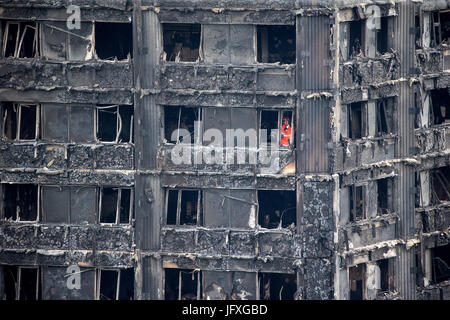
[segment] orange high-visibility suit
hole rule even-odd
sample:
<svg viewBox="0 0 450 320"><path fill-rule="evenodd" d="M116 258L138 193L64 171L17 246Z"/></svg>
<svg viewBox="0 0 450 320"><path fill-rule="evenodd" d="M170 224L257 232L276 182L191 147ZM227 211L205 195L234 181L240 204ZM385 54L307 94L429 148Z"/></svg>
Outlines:
<svg viewBox="0 0 450 320"><path fill-rule="evenodd" d="M292 126L283 124L281 130L281 134L280 145L285 146L289 146L291 142L291 127Z"/></svg>

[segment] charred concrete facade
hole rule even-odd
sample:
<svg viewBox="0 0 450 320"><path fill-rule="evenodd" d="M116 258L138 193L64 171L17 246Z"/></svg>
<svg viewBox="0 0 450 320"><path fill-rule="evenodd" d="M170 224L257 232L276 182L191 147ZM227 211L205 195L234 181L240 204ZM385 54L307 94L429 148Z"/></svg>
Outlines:
<svg viewBox="0 0 450 320"><path fill-rule="evenodd" d="M448 101L450 82L449 2L441 1L226 1L97 1L2 1L0 7L1 30L0 91L1 110L0 173L2 201L0 216L0 297L10 299L431 299L450 299L449 240L450 208L450 113ZM271 154L269 164L176 163L172 157L180 142L179 129L197 126L202 134L210 128L252 130L279 128L286 116L292 128L291 145ZM193 158L208 151L210 140L196 136L188 155ZM68 29L68 5L80 7L80 26ZM80 285L73 287L66 281L76 265L80 270ZM258 155L268 148L258 139Z"/></svg>

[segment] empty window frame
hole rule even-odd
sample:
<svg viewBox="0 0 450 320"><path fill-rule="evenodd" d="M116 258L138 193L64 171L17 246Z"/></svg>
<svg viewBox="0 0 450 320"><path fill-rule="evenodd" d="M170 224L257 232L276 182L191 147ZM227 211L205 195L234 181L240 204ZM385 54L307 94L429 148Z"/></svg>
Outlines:
<svg viewBox="0 0 450 320"><path fill-rule="evenodd" d="M164 128L165 140L172 143L177 143L181 142L190 143L194 143L197 137L197 143L201 143L202 132L202 109L200 108L185 107L179 106L164 106ZM199 136L195 137L195 132L196 130Z"/></svg>
<svg viewBox="0 0 450 320"><path fill-rule="evenodd" d="M391 213L394 209L393 204L394 200L393 193L394 188L393 187L394 180L391 178L381 179L377 180L377 192L378 214L386 214Z"/></svg>
<svg viewBox="0 0 450 320"><path fill-rule="evenodd" d="M450 244L446 244L448 245L436 247L431 249L431 254L432 264L431 262L432 270L432 277L434 283L439 283L443 281L450 280Z"/></svg>
<svg viewBox="0 0 450 320"><path fill-rule="evenodd" d="M21 104L9 102L2 102L3 138L14 141L29 141L36 140L39 136L39 105Z"/></svg>
<svg viewBox="0 0 450 320"><path fill-rule="evenodd" d="M41 271L39 267L12 266L4 265L3 268L3 272L4 296L0 298L7 300L17 300L32 301L41 300L42 291L41 276Z"/></svg>
<svg viewBox="0 0 450 320"><path fill-rule="evenodd" d="M164 296L164 300L200 300L202 293L201 278L201 274L200 270L184 269L176 269L166 268L164 274L164 289L165 287Z"/></svg>
<svg viewBox="0 0 450 320"><path fill-rule="evenodd" d="M350 300L364 300L365 298L365 264L360 264L349 268L349 276L350 296Z"/></svg>
<svg viewBox="0 0 450 320"><path fill-rule="evenodd" d="M447 72L450 70L450 50L444 50L446 51L442 51L443 55L443 70Z"/></svg>
<svg viewBox="0 0 450 320"><path fill-rule="evenodd" d="M430 284L428 283L428 279L426 276L426 265L423 266L422 263L423 258L421 252L420 248L416 248L415 250L414 248L414 266L415 270L417 270L415 273L415 277L416 285L421 287ZM427 252L426 248L425 250L425 254ZM425 283L426 280L426 285Z"/></svg>
<svg viewBox="0 0 450 320"><path fill-rule="evenodd" d="M431 110L431 124L437 125L445 123L446 124L450 123L450 103L449 105L450 97L450 93L448 88L444 89L436 89L431 91L431 102L432 106L430 112Z"/></svg>
<svg viewBox="0 0 450 320"><path fill-rule="evenodd" d="M133 106L121 105L110 105L106 106L96 106L96 129L97 139L99 142L122 143L133 143L133 125L134 111Z"/></svg>
<svg viewBox="0 0 450 320"><path fill-rule="evenodd" d="M166 225L202 225L202 194L201 190L180 190L166 189Z"/></svg>
<svg viewBox="0 0 450 320"><path fill-rule="evenodd" d="M348 105L348 137L351 139L359 139L367 135L367 117L366 106L363 102L353 103Z"/></svg>
<svg viewBox="0 0 450 320"><path fill-rule="evenodd" d="M381 17L380 20L380 29L376 29L376 46L377 54L383 54L387 53L390 48L389 49L388 42L388 17Z"/></svg>
<svg viewBox="0 0 450 320"><path fill-rule="evenodd" d="M417 12L415 15L415 21L414 25L415 31L415 49L422 49L423 47L423 42L422 37L423 31L423 27L421 23L422 18L423 19L421 14L419 13L421 12Z"/></svg>
<svg viewBox="0 0 450 320"><path fill-rule="evenodd" d="M99 206L100 210L99 222L109 224L129 224L133 216L133 189L129 188L103 187L100 190L100 195Z"/></svg>
<svg viewBox="0 0 450 320"><path fill-rule="evenodd" d="M37 221L39 216L38 208L39 194L37 185L29 184L2 184L3 196L3 211L4 219L15 221Z"/></svg>
<svg viewBox="0 0 450 320"><path fill-rule="evenodd" d="M133 267L128 269L96 269L96 300L134 300L134 271Z"/></svg>
<svg viewBox="0 0 450 320"><path fill-rule="evenodd" d="M260 110L260 122L259 126L260 130L260 144L263 145L265 141L268 144L272 143L272 130L278 131L278 135L279 143L280 147L285 148L289 147L294 146L295 130L294 126L293 111L265 110Z"/></svg>
<svg viewBox="0 0 450 320"><path fill-rule="evenodd" d="M393 259L383 259L378 261L377 262L378 266L380 269L380 287L379 291L382 292L391 292L395 291L394 276L394 266L395 260Z"/></svg>
<svg viewBox="0 0 450 320"><path fill-rule="evenodd" d="M38 24L34 22L2 21L2 29L4 30L3 37L2 57L25 58L33 58L39 56L38 43L39 45L38 36Z"/></svg>
<svg viewBox="0 0 450 320"><path fill-rule="evenodd" d="M166 61L185 62L196 62L199 58L201 31L201 24L162 24L163 28L163 48Z"/></svg>
<svg viewBox="0 0 450 320"><path fill-rule="evenodd" d="M430 21L431 25L431 46L436 47L442 44L450 44L450 10L445 10L443 11L436 11L431 13L431 17Z"/></svg>
<svg viewBox="0 0 450 320"><path fill-rule="evenodd" d="M296 30L295 26L285 25L257 25L257 61L263 63L271 63L292 64L296 64Z"/></svg>
<svg viewBox="0 0 450 320"><path fill-rule="evenodd" d="M365 36L365 32L366 20L357 20L355 21L350 21L349 24L350 33L349 46L348 45L349 50L348 55L350 59L354 58L361 53L364 56Z"/></svg>
<svg viewBox="0 0 450 320"><path fill-rule="evenodd" d="M354 185L347 188L349 188L350 216L350 222L355 222L360 220L365 219L365 186L357 186Z"/></svg>
<svg viewBox="0 0 450 320"><path fill-rule="evenodd" d="M422 105L422 100L421 102L422 94L420 93L420 89L416 87L415 89L414 87L414 104L413 108L416 110L420 110L420 109ZM422 127L422 121L425 122L425 120L422 120L420 116L420 113L416 112L415 111L416 114L414 116L414 128L417 129L421 127ZM429 111L429 116L431 116L431 114Z"/></svg>
<svg viewBox="0 0 450 320"><path fill-rule="evenodd" d="M387 117L389 113L387 112L388 108L388 101L385 99L381 99L377 101L376 106L376 128L377 136L382 136L386 134L392 133L391 123Z"/></svg>
<svg viewBox="0 0 450 320"><path fill-rule="evenodd" d="M132 56L133 39L132 36L132 24L130 23L95 22L95 50L97 58L103 60L124 60Z"/></svg>
<svg viewBox="0 0 450 320"><path fill-rule="evenodd" d="M295 274L264 273L259 273L258 275L260 300L294 300L295 294L297 291L297 279Z"/></svg>
<svg viewBox="0 0 450 320"><path fill-rule="evenodd" d="M442 202L450 201L450 166L445 166L447 167L443 167L431 170L430 173L431 198L433 204L438 204Z"/></svg>
<svg viewBox="0 0 450 320"><path fill-rule="evenodd" d="M415 193L415 208L422 206L422 202L424 201L423 196L423 191L421 188L421 176L419 171L416 171L414 175L414 186L416 189L414 190L420 190L420 191Z"/></svg>
<svg viewBox="0 0 450 320"><path fill-rule="evenodd" d="M296 225L296 191L258 190L258 200L259 206L258 221L260 226L267 229L284 228L288 227L293 224Z"/></svg>

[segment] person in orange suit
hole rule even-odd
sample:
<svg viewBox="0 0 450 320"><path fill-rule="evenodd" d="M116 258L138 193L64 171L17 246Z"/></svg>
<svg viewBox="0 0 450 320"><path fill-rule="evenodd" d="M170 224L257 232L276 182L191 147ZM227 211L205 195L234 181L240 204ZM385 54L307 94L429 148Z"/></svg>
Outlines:
<svg viewBox="0 0 450 320"><path fill-rule="evenodd" d="M290 146L292 140L291 137L291 127L289 124L289 119L288 117L284 117L282 121L280 145L285 146Z"/></svg>

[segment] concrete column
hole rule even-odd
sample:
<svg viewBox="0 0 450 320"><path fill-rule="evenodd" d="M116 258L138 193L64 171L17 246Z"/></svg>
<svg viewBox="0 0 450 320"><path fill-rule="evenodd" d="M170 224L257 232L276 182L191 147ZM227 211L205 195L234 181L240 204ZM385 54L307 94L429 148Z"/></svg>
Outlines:
<svg viewBox="0 0 450 320"><path fill-rule="evenodd" d="M348 187L344 187L339 189L340 198L339 205L340 209L339 218L338 222L340 226L347 224L349 221L350 215L349 194L349 189Z"/></svg>
<svg viewBox="0 0 450 320"><path fill-rule="evenodd" d="M349 40L350 39L349 24L348 22L340 22L342 23L337 23L339 26L339 33L338 31L339 37L339 46L340 56L342 57L342 61L344 62L348 60Z"/></svg>
<svg viewBox="0 0 450 320"><path fill-rule="evenodd" d="M376 56L376 30L374 27L373 29L367 26L367 24L366 23L365 34L365 49L364 47L366 57L373 58Z"/></svg>
<svg viewBox="0 0 450 320"><path fill-rule="evenodd" d="M381 288L381 274L379 266L375 263L367 263L366 266L366 272L365 276L366 286L366 295L365 293L366 300L374 300L376 299L378 290Z"/></svg>
<svg viewBox="0 0 450 320"><path fill-rule="evenodd" d="M149 257L145 257L142 264L143 266L143 276L142 280L143 286L143 300L164 300L163 290L164 276L164 271L162 265L161 259L157 258Z"/></svg>
<svg viewBox="0 0 450 320"><path fill-rule="evenodd" d="M344 267L345 268L341 268L340 263L340 258L336 256L336 270L337 270L335 278L335 300L349 300L349 275L348 268Z"/></svg>
<svg viewBox="0 0 450 320"><path fill-rule="evenodd" d="M348 57L349 27L349 23L341 23L339 12L336 16L334 27L333 25L334 36L335 56L333 75L333 85L338 89L340 80L340 70L341 56L343 61L347 61ZM342 105L340 96L339 94L335 96L335 104L333 113L334 115L334 120L335 130L332 131L332 141L337 144L340 140L341 135L345 137L347 136L347 117L346 106Z"/></svg>
<svg viewBox="0 0 450 320"><path fill-rule="evenodd" d="M154 70L159 64L162 51L162 38L161 26L157 14L151 10L141 11L141 0L135 0L133 13L134 59L134 80L137 91L134 96L135 110L135 165L136 169L135 184L135 208L136 226L135 241L139 256L136 263L135 277L136 299L162 299L162 270L160 258L148 258L144 255L158 251L160 244L160 226L164 195L160 182L160 176L156 173L150 173L157 169L157 152L161 139L160 109L156 102L155 95L151 94L141 97L140 89L152 89L155 85Z"/></svg>
<svg viewBox="0 0 450 320"><path fill-rule="evenodd" d="M420 114L420 125L424 128L428 128L430 124L429 125L430 111L430 95L427 93L425 93L422 97L422 108Z"/></svg>
<svg viewBox="0 0 450 320"><path fill-rule="evenodd" d="M425 207L430 205L430 175L429 171L421 171L420 174L420 206Z"/></svg>
<svg viewBox="0 0 450 320"><path fill-rule="evenodd" d="M409 2L400 2L398 5L398 14L395 18L395 48L399 53L399 57L401 62L399 70L399 77L410 78L415 62L415 35L409 31L415 27L415 7L413 3ZM400 218L398 224L398 235L400 239L407 240L414 237L415 231L415 195L411 191L415 184L415 173L414 169L407 165L403 164L399 167L399 172L396 195L398 203L398 211ZM406 82L399 84L398 111L398 132L399 138L397 142L396 157L403 158L411 157L411 151L414 146L414 117L409 108L414 105L414 95L413 88ZM415 252L414 248L399 247L396 260L396 285L403 299L409 299L414 300L416 297L416 291Z"/></svg>
<svg viewBox="0 0 450 320"><path fill-rule="evenodd" d="M424 49L429 48L430 48L431 42L431 12L423 12L423 25L422 44Z"/></svg>
<svg viewBox="0 0 450 320"><path fill-rule="evenodd" d="M341 105L340 121L340 125L339 132L342 136L342 137L347 138L348 136L348 105ZM337 141L335 142L339 141L340 137L339 137Z"/></svg>
<svg viewBox="0 0 450 320"><path fill-rule="evenodd" d="M370 181L366 189L366 197L368 205L367 208L367 215L365 215L369 218L374 218L377 216L378 208L378 188L377 181Z"/></svg>
<svg viewBox="0 0 450 320"><path fill-rule="evenodd" d="M432 282L432 254L431 249L427 249L425 250L424 261L425 267L424 274L425 272L424 281L424 285L427 286Z"/></svg>
<svg viewBox="0 0 450 320"><path fill-rule="evenodd" d="M377 104L373 101L368 101L367 104L367 120L368 132L367 132L369 137L374 137L376 134L377 119L376 114L376 110Z"/></svg>

